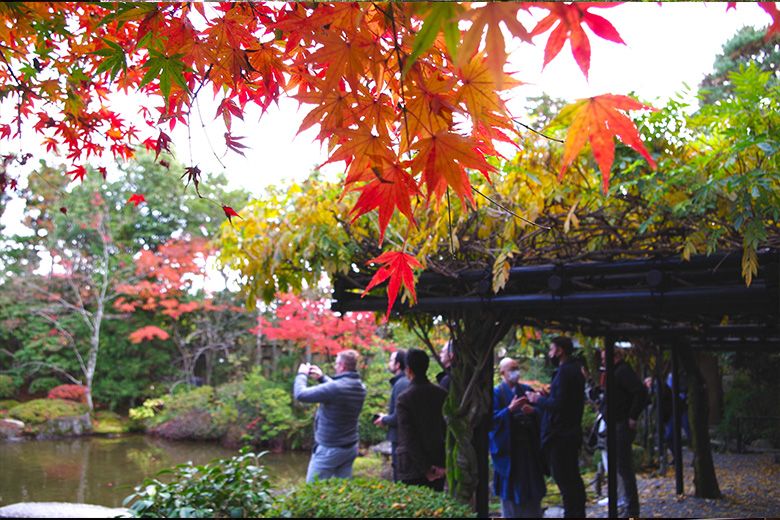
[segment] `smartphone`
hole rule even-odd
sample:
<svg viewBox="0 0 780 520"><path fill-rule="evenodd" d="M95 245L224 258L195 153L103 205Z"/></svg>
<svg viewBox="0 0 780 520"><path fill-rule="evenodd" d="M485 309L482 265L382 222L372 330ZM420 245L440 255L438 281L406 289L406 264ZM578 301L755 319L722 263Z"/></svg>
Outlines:
<svg viewBox="0 0 780 520"><path fill-rule="evenodd" d="M372 422L377 420L380 416L380 414L376 413L372 415Z"/></svg>

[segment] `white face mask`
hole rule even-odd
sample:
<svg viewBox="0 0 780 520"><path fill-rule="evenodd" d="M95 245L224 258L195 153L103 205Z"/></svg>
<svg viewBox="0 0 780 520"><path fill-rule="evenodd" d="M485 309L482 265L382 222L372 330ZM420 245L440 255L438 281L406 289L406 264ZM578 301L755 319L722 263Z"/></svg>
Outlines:
<svg viewBox="0 0 780 520"><path fill-rule="evenodd" d="M514 384L519 380L520 374L519 370L510 370L507 375L507 379L509 383Z"/></svg>

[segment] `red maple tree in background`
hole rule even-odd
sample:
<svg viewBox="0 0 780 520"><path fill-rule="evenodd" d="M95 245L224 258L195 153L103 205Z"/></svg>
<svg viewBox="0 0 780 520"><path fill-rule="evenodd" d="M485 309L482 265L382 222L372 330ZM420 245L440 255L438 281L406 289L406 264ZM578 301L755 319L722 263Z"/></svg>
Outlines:
<svg viewBox="0 0 780 520"><path fill-rule="evenodd" d="M159 320L159 325L147 325L136 330L128 336L133 343L157 340L164 341L171 340L179 352L182 373L185 381L193 381L196 364L201 356L206 356L207 371L206 384L210 382L210 365L216 352L228 353L245 331L232 325L236 317L244 312L242 308L214 301L202 287L208 276L206 263L213 250L204 239L179 239L169 241L154 251L144 250L136 261L136 273L142 279L137 283L120 285L117 289L123 296L115 301L114 308L122 312L150 312Z"/></svg>
<svg viewBox="0 0 780 520"><path fill-rule="evenodd" d="M270 311L271 317L258 316L258 326L250 330L253 334L261 335L273 341L286 343L305 353L307 357L317 354L330 357L345 349L356 349L364 353L379 348L388 351L395 349L393 344L380 336L380 328L373 313L367 312L348 313L340 316L331 310L326 299L306 299L293 293L278 294Z"/></svg>

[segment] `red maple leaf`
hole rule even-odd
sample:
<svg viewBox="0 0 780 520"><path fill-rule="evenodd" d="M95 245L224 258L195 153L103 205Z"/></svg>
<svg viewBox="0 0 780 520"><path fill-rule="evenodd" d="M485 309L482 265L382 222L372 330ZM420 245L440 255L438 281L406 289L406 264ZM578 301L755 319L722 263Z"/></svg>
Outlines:
<svg viewBox="0 0 780 520"><path fill-rule="evenodd" d="M414 287L414 279L413 268L422 268L422 266L415 257L404 252L392 251L388 251L368 262L369 264L373 263L381 265L362 294L363 297L374 287L383 282L389 278L387 291L388 303L386 318L387 319L395 301L399 290L402 284L406 288L416 304L416 293Z"/></svg>
<svg viewBox="0 0 780 520"><path fill-rule="evenodd" d="M170 153L170 149L171 139L169 135L164 132L160 131L160 134L155 143L155 161L159 156L159 154L163 151Z"/></svg>
<svg viewBox="0 0 780 520"><path fill-rule="evenodd" d="M385 230L396 208L412 222L411 197L419 193L417 183L399 164L388 164L383 170L374 166L375 179L359 188L361 194L351 211L354 215L353 221L362 215L378 207L380 231L380 245L383 240Z"/></svg>
<svg viewBox="0 0 780 520"><path fill-rule="evenodd" d="M72 175L74 181L79 180L83 181L84 177L85 177L87 172L85 167L81 165L74 167L74 170L68 171L68 175Z"/></svg>
<svg viewBox="0 0 780 520"><path fill-rule="evenodd" d="M100 173L102 176L104 180L106 180L107 174L107 169L108 168L100 166L102 167L98 167L97 169Z"/></svg>
<svg viewBox="0 0 780 520"><path fill-rule="evenodd" d="M140 194L132 194L129 198L127 202L128 204L133 202L136 207L142 202L145 202L145 198L144 195Z"/></svg>
<svg viewBox="0 0 780 520"><path fill-rule="evenodd" d="M194 185L195 189L198 196L201 197L199 190L199 185L200 181L201 171L198 166L185 167L184 173L181 178L187 177L187 182L185 188L189 186L191 181Z"/></svg>
<svg viewBox="0 0 780 520"><path fill-rule="evenodd" d="M231 225L232 225L232 217L237 217L241 219L242 217L232 208L228 206L222 205L222 208Z"/></svg>
<svg viewBox="0 0 780 520"><path fill-rule="evenodd" d="M602 174L602 187L605 193L609 185L610 172L614 157L614 137L620 138L622 142L642 155L654 169L657 165L645 147L633 122L620 111L633 110L654 109L629 97L620 95L601 95L579 101L563 108L559 117L572 119L565 143L564 154L559 172L561 177L585 144L587 138L590 142L593 152Z"/></svg>
<svg viewBox="0 0 780 520"><path fill-rule="evenodd" d="M246 154L241 150L250 148L239 141L245 137L240 136L232 136L229 132L225 132L224 136L225 138L227 148L232 150L238 153L243 156Z"/></svg>
<svg viewBox="0 0 780 520"><path fill-rule="evenodd" d="M586 11L590 8L612 7L622 2L577 2L568 4L551 2L542 4L533 4L533 7L541 7L549 10L550 14L540 21L530 34L534 36L544 33L556 24L558 24L552 31L547 41L544 56L544 67L561 51L566 40L570 40L573 56L587 79L590 62L591 52L590 42L581 25L583 21L599 37L618 43L625 44L614 26L605 18Z"/></svg>
<svg viewBox="0 0 780 520"><path fill-rule="evenodd" d="M451 132L442 131L428 138L418 140L411 148L419 150L411 164L412 170L422 172L423 180L427 186L429 195L442 196L446 189L447 185L451 186L457 195L463 199L472 199L466 168L479 170L489 181L489 173L495 169L485 160L485 155L474 139Z"/></svg>

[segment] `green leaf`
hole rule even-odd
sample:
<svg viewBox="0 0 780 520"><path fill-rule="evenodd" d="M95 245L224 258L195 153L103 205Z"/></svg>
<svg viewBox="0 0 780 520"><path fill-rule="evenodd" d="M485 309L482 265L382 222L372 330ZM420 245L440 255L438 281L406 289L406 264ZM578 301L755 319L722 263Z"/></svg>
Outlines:
<svg viewBox="0 0 780 520"><path fill-rule="evenodd" d="M447 2L439 2L431 4L428 14L425 16L422 28L415 37L412 48L412 51L405 64L402 73L405 75L411 67L421 55L431 47L440 31L444 30L448 49L453 60L455 59L455 53L460 39L460 35L457 24L455 5Z"/></svg>
<svg viewBox="0 0 780 520"><path fill-rule="evenodd" d="M126 72L127 68L126 54L121 46L114 42L104 38L102 39L109 47L97 50L92 52L93 54L105 57L96 70L96 74L101 74L107 71L111 71L111 80L113 81L118 74Z"/></svg>

